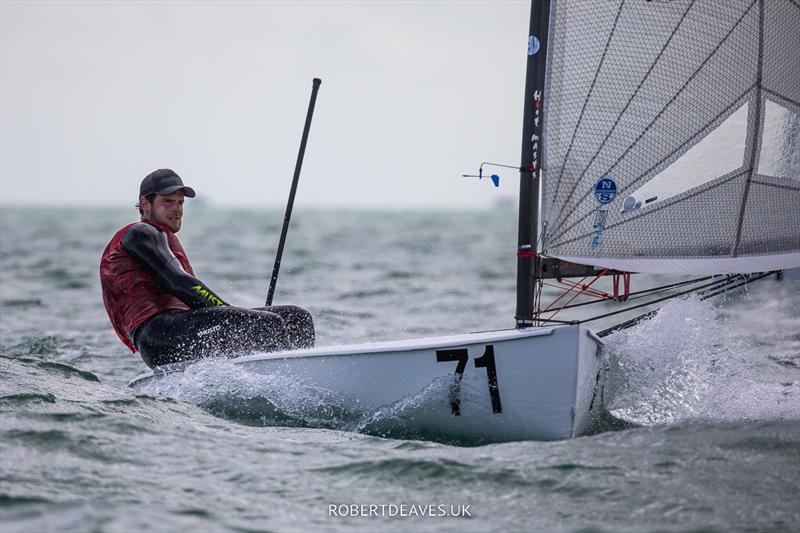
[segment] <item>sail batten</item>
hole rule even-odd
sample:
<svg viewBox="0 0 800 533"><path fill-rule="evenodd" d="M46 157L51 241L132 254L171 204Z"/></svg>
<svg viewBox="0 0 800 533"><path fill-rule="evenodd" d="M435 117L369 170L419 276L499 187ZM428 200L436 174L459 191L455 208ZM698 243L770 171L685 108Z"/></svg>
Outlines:
<svg viewBox="0 0 800 533"><path fill-rule="evenodd" d="M753 171L757 168L757 163L761 147L761 141L763 134L763 115L762 110L764 103L762 96L764 49L764 0L759 0L758 45L758 67L756 71L756 90L755 99L759 104L752 107L752 116L749 120L750 124L748 145L750 154L750 172L745 180L740 201L740 213L738 221L736 237L732 247L731 254L734 258L738 255L740 246L743 226Z"/></svg>
<svg viewBox="0 0 800 533"><path fill-rule="evenodd" d="M668 2L588 0L577 2L553 0L551 10L551 45L547 55L542 193L543 252L549 256L618 269L627 261L672 261L670 269L683 264L686 273L718 273L702 269L722 264L727 272L750 272L753 257L767 258L756 262L761 269L789 267L800 255L800 145L800 105L800 10L792 0L674 0Z"/></svg>

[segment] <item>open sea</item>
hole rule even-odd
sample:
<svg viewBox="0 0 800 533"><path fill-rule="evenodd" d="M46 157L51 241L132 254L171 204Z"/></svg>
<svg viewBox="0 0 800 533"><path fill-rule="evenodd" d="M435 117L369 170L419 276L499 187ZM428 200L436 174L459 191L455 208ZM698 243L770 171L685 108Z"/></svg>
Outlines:
<svg viewBox="0 0 800 533"><path fill-rule="evenodd" d="M355 432L300 390L272 385L266 398L253 396L257 377L233 374L227 361L199 363L192 377L156 396L135 396L125 385L147 367L117 340L102 305L98 275L99 256L113 233L138 214L132 209L2 207L0 217L0 532L272 531L800 531L800 281L765 279L718 298L673 300L651 320L605 338L609 381L606 393L607 421L595 434L567 441L470 444ZM514 327L516 209L501 208L458 211L399 211L295 210L274 303L303 305L315 318L318 346L378 341ZM282 210L233 210L188 203L180 237L199 277L233 305L263 306L283 216ZM634 277L633 291L667 281L664 277ZM346 516L352 506L375 506L374 516ZM450 516L416 516L424 505ZM239 394L240 405L219 400Z"/></svg>

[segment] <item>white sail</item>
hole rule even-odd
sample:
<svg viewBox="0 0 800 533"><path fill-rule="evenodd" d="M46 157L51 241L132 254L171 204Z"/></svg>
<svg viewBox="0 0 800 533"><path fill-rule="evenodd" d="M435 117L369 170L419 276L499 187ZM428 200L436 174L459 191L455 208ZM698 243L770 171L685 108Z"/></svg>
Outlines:
<svg viewBox="0 0 800 533"><path fill-rule="evenodd" d="M635 272L718 273L763 271L800 266L800 52L800 2L793 0L673 0L665 3L640 0L591 0L578 2L558 1L552 2L544 107L544 138L542 178L542 250L546 255L578 263Z"/></svg>

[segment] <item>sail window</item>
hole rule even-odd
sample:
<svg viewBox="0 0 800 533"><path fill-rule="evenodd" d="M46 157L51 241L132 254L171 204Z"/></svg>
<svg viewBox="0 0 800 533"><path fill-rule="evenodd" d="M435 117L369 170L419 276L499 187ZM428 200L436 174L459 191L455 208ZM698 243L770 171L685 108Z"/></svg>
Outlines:
<svg viewBox="0 0 800 533"><path fill-rule="evenodd" d="M747 133L748 113L749 104L745 103L729 116L725 120L666 168L625 199L623 203L623 212L629 212L664 200L681 193L697 187L742 167L744 162Z"/></svg>
<svg viewBox="0 0 800 533"><path fill-rule="evenodd" d="M762 142L758 167L758 174L774 177L800 180L800 113L795 112L767 98L766 102Z"/></svg>

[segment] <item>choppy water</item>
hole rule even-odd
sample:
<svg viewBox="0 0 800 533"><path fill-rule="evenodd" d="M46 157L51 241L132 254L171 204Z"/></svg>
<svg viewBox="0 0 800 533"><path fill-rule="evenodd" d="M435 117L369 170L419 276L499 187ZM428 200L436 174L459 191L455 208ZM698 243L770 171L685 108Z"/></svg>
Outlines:
<svg viewBox="0 0 800 533"><path fill-rule="evenodd" d="M112 234L132 218L133 210L69 210L2 208L0 220L0 530L6 531L166 531L413 530L790 531L800 529L800 289L796 281L764 281L719 301L674 301L651 321L606 338L611 378L607 407L617 419L595 435L562 442L516 442L473 447L432 442L391 425L404 411L424 408L424 398L366 417L338 410L336 400L299 383L269 382L269 377L254 377L223 361L203 363L162 390L163 396L134 396L124 385L146 367L117 341L102 308L97 273L99 255ZM299 211L295 215L274 303L301 304L314 314L320 345L403 338L510 327L514 311L515 214L492 211L446 212L394 212ZM240 212L189 206L181 236L198 275L228 300L243 306L262 305L282 217L280 212ZM329 505L373 505L387 516L357 517L329 516ZM459 517L401 516L400 506L413 504L458 513Z"/></svg>

